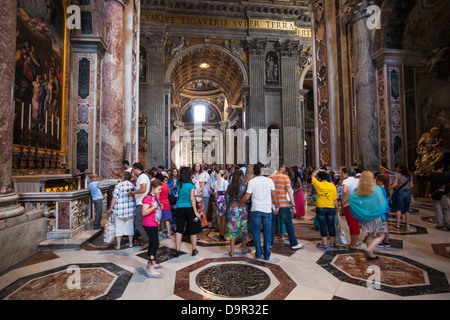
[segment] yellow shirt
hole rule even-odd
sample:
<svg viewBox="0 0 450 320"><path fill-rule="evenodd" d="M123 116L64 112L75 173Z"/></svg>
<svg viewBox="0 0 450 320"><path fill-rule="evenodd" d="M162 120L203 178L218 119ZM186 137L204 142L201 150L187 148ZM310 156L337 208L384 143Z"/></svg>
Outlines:
<svg viewBox="0 0 450 320"><path fill-rule="evenodd" d="M319 182L315 177L313 178L312 179L312 184L314 187L317 193L316 200L316 207L323 208L335 208L334 202L337 198L337 189L335 185L327 181L325 181Z"/></svg>

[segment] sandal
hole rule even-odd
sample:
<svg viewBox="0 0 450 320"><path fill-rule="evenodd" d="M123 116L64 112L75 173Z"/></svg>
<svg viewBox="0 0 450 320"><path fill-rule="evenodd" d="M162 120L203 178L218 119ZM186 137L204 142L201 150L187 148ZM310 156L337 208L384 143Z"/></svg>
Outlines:
<svg viewBox="0 0 450 320"><path fill-rule="evenodd" d="M192 256L195 256L199 253L198 250L194 249L192 252Z"/></svg>
<svg viewBox="0 0 450 320"><path fill-rule="evenodd" d="M337 243L332 242L331 244L330 242L330 247L334 247L333 248L337 247L336 244Z"/></svg>
<svg viewBox="0 0 450 320"><path fill-rule="evenodd" d="M252 251L247 248L246 248L241 250L242 254L246 254L251 252Z"/></svg>
<svg viewBox="0 0 450 320"><path fill-rule="evenodd" d="M318 243L316 247L318 248L327 249L327 245L326 244Z"/></svg>
<svg viewBox="0 0 450 320"><path fill-rule="evenodd" d="M229 256L232 257L234 254L234 252L229 252Z"/></svg>

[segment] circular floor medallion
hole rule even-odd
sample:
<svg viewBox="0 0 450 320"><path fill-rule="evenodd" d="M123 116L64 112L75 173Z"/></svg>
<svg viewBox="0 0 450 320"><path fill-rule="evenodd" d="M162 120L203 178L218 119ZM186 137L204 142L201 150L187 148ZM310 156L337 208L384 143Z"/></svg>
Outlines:
<svg viewBox="0 0 450 320"><path fill-rule="evenodd" d="M259 294L265 291L270 285L270 278L268 274L260 269L252 266L240 264L222 264L207 268L199 273L196 278L196 282L199 287L206 292L217 296L238 298L251 296Z"/></svg>

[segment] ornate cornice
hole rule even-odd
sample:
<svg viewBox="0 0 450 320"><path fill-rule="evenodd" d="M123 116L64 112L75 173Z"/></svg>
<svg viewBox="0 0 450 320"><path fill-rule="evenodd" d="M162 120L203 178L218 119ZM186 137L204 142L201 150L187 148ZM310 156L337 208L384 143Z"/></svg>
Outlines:
<svg viewBox="0 0 450 320"><path fill-rule="evenodd" d="M141 11L157 11L175 14L184 14L188 13L192 15L225 16L232 17L247 18L275 19L310 21L308 7L304 6L297 6L267 3L260 3L241 1L243 2L202 1L198 0L194 1L190 0L141 0Z"/></svg>

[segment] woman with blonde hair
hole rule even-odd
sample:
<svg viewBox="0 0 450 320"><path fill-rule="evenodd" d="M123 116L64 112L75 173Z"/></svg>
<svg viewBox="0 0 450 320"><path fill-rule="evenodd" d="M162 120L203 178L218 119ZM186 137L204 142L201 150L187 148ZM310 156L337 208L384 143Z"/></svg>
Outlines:
<svg viewBox="0 0 450 320"><path fill-rule="evenodd" d="M378 257L373 255L373 251L384 239L387 230L385 222L386 220L385 210L387 203L386 199L383 194L381 188L375 185L374 176L370 171L365 171L361 174L358 187L350 195L348 199L351 213L356 219L360 221L361 231L363 232L367 232L367 244L366 253L368 261L378 259ZM374 236L375 232L377 235L375 239Z"/></svg>
<svg viewBox="0 0 450 320"><path fill-rule="evenodd" d="M226 221L227 211L225 197L225 193L228 187L228 181L224 178L225 172L222 170L220 170L217 175L217 179L214 184L215 195L216 199L216 205L217 221L220 233L219 238L221 241L225 240L224 236L226 231Z"/></svg>

